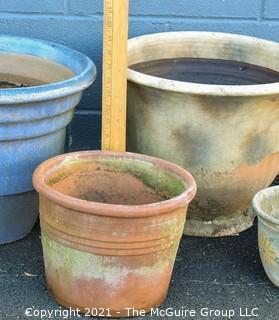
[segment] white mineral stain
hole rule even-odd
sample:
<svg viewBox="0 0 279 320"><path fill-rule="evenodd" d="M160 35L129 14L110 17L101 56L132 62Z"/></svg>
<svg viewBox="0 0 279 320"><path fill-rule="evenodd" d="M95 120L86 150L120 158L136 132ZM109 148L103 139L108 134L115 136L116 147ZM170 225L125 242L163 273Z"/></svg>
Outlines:
<svg viewBox="0 0 279 320"><path fill-rule="evenodd" d="M94 279L103 281L113 287L119 287L124 280L130 275L135 275L147 277L153 277L166 269L170 263L169 259L158 259L158 262L152 266L142 266L136 269L129 268L119 264L117 257L109 256L103 256L85 252L70 248L62 245L52 240L47 239L43 234L42 239L45 261L46 259L46 264L50 265L62 273L77 279L80 278L90 280Z"/></svg>

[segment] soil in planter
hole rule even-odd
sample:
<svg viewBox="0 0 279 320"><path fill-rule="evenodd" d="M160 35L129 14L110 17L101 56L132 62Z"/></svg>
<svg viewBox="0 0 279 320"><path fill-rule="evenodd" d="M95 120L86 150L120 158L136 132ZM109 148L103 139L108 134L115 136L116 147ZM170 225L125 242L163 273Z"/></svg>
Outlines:
<svg viewBox="0 0 279 320"><path fill-rule="evenodd" d="M8 82L9 81L0 81L0 89L16 88L23 87L28 87L28 85L26 85L23 83L20 84Z"/></svg>
<svg viewBox="0 0 279 320"><path fill-rule="evenodd" d="M228 85L244 85L263 84L279 82L279 72L266 68L251 64L229 60L197 58L179 58L175 59L170 59L153 60L132 65L130 69L146 74L162 78L173 80L203 84Z"/></svg>
<svg viewBox="0 0 279 320"><path fill-rule="evenodd" d="M134 205L141 205L159 202L168 199L168 197L160 192L144 184L142 180L126 172L117 171L116 169L107 168L105 167L87 164L86 166L79 170L66 171L48 179L48 184L55 190L75 198L90 201L111 204Z"/></svg>
<svg viewBox="0 0 279 320"><path fill-rule="evenodd" d="M2 78L0 74L0 89L6 89L17 88L26 87L37 86L45 84L45 83L36 79L25 77L19 76L19 77L12 75L6 76L8 75L4 75ZM5 80L2 79L4 78ZM8 80L5 79L10 79Z"/></svg>

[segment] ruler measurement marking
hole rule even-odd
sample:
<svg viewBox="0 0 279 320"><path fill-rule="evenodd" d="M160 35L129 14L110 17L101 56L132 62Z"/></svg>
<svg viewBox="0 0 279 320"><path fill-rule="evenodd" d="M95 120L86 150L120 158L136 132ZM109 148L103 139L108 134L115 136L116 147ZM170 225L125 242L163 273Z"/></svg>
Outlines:
<svg viewBox="0 0 279 320"><path fill-rule="evenodd" d="M104 61L103 70L104 73L103 78L103 91L104 89L103 98L103 126L102 149L110 150L110 143L111 129L110 125L111 121L111 98L110 93L112 90L112 53L108 51L112 47L113 35L113 14L112 16L113 5L112 0L108 0L104 5L104 48L103 57Z"/></svg>
<svg viewBox="0 0 279 320"><path fill-rule="evenodd" d="M127 49L128 27L128 0L104 0L104 40L103 63L103 101L102 128L102 150L125 151L126 137L126 97Z"/></svg>

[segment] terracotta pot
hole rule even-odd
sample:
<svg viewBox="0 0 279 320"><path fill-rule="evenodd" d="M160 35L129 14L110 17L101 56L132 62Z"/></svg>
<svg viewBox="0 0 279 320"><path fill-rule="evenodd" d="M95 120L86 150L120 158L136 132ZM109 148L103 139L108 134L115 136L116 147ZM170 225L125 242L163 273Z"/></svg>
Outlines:
<svg viewBox="0 0 279 320"><path fill-rule="evenodd" d="M38 167L34 174L33 183L40 195L40 217L46 278L49 291L61 305L68 307L77 307L86 313L88 307L94 314L118 317L130 315L126 309L132 307L149 311L152 307L160 305L164 301L168 288L177 250L182 233L188 204L195 195L196 185L191 175L183 169L171 163L151 157L129 153L114 153L94 151L67 154L50 159Z"/></svg>
<svg viewBox="0 0 279 320"><path fill-rule="evenodd" d="M185 234L196 236L222 236L235 234L248 228L252 225L255 215L249 207L253 196L256 192L270 185L279 170L279 141L278 137L279 127L279 83L248 85L212 85L170 80L141 73L128 68L128 117L127 150L157 156L182 166L193 173L199 186L197 196L189 208ZM188 57L197 58L222 59L239 61L273 69L279 72L279 44L254 38L230 34L201 32L171 32L143 36L129 40L129 66L139 63L159 59Z"/></svg>
<svg viewBox="0 0 279 320"><path fill-rule="evenodd" d="M274 187L266 188L255 195L253 202L254 209L256 210L258 218L258 235L260 255L265 271L269 278L275 285L279 287L279 185Z"/></svg>

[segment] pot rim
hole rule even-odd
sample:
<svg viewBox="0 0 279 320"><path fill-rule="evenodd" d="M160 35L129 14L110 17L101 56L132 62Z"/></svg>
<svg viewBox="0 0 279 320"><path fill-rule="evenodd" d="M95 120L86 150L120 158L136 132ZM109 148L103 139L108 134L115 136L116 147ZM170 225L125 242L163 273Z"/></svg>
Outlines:
<svg viewBox="0 0 279 320"><path fill-rule="evenodd" d="M126 152L94 151L81 151L60 155L45 161L40 165L38 166L33 175L33 183L36 190L44 196L56 203L70 209L97 215L119 217L134 218L138 218L158 215L175 210L175 208L187 205L195 196L197 188L196 183L193 177L189 172L175 164L153 157L145 155ZM139 160L150 163L163 169L174 173L181 178L182 178L187 186L186 190L179 195L170 199L150 204L140 205L131 205L109 204L79 199L64 194L53 189L46 184L44 180L46 176L47 171L56 166L67 161L79 158L100 158L122 158Z"/></svg>
<svg viewBox="0 0 279 320"><path fill-rule="evenodd" d="M198 95L223 96L257 96L278 94L279 90L279 82L276 82L267 84L247 85L224 85L202 84L190 82L186 82L173 80L152 76L130 69L128 65L128 80L138 84L163 90L171 91L179 93L184 93ZM200 41L206 41L210 37L224 42L224 40L238 40L247 44L255 45L256 44L262 47L278 47L278 53L279 51L279 43L259 38L235 34L231 33L213 32L183 31L177 31L173 32L164 32L144 35L129 39L128 42L128 52L139 47L139 43L145 43L151 41L161 40L168 41L168 39L181 38L181 40L189 38L195 37L204 39Z"/></svg>
<svg viewBox="0 0 279 320"><path fill-rule="evenodd" d="M62 65L72 71L75 75L68 79L43 85L8 89L0 89L1 96L0 99L0 104L9 104L35 102L55 99L60 98L77 93L87 88L95 81L97 74L96 67L93 61L85 55L77 51L66 46L47 41L34 38L0 35L0 55L1 57L1 52L6 53L27 55L47 59L56 63ZM63 64L63 58L67 57L68 62L73 61L72 68L69 65Z"/></svg>
<svg viewBox="0 0 279 320"><path fill-rule="evenodd" d="M262 189L262 190L255 194L252 201L253 206L259 217L264 219L274 224L279 225L279 219L277 219L269 215L262 210L259 203L260 199L260 198L263 194L267 194L267 196L269 192L273 190L278 191L278 195L279 193L279 184L278 186L274 186Z"/></svg>

